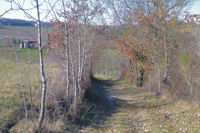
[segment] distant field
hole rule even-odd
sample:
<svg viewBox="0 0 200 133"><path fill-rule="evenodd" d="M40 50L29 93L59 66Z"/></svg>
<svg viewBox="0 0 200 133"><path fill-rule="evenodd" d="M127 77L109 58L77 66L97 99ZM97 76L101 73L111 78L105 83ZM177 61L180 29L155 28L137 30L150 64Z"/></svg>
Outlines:
<svg viewBox="0 0 200 133"><path fill-rule="evenodd" d="M12 43L13 38L17 39L15 40L33 39L37 39L37 29L36 27L26 26L2 26L4 27L0 27L0 34L1 32L0 39L0 45L11 45ZM44 42L47 41L47 37L48 33L47 32L47 28L44 28L43 26L42 30L43 40ZM51 29L48 29L48 31L51 31Z"/></svg>

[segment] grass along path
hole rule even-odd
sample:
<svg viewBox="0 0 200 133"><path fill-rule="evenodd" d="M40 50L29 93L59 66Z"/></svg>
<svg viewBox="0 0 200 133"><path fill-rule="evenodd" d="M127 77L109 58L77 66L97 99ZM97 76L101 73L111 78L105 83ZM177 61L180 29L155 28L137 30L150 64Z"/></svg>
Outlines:
<svg viewBox="0 0 200 133"><path fill-rule="evenodd" d="M160 99L151 93L147 92L143 89L134 87L135 86L130 85L125 81L115 81L110 80L106 81L100 81L111 84L111 86L106 86L105 90L107 94L111 95L111 101L113 105L112 113L107 118L103 120L99 123L98 128L92 125L84 128L79 132L88 133L133 133L138 132L142 133L146 132L155 133L163 133L167 132L172 133L200 133L200 120L198 117L198 113L200 113L200 109L193 105L184 101L174 101L164 100ZM114 97L114 103L112 99ZM110 104L107 105L111 106ZM101 86L101 84L98 85Z"/></svg>

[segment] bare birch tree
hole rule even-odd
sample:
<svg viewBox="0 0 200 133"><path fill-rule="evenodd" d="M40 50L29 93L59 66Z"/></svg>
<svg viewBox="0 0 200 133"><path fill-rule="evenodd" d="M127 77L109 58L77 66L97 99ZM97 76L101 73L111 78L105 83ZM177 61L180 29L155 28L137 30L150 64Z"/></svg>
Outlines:
<svg viewBox="0 0 200 133"><path fill-rule="evenodd" d="M10 2L11 2L11 7L10 10L20 10L24 12L24 13L27 17L32 19L36 21L37 23L37 30L38 30L37 32L38 36L39 52L40 69L40 71L42 82L42 92L41 105L40 116L39 114L38 128L39 132L40 132L42 124L44 119L45 113L46 96L46 91L47 87L46 84L46 80L44 66L43 56L42 47L43 49L42 45L42 41L41 26L40 12L39 5L39 1L37 0L35 0L36 8L35 7L37 14L37 18L34 18L28 11L28 9L23 8L23 7L20 2L15 0L11 0ZM15 5L17 8L16 9L12 7L12 5ZM6 13L5 11L4 15Z"/></svg>
<svg viewBox="0 0 200 133"><path fill-rule="evenodd" d="M73 100L74 106L77 106L78 102L82 96L86 83L88 76L91 63L88 63L91 61L90 58L92 50L92 41L94 37L94 29L96 28L91 25L93 20L96 15L100 13L101 6L98 2L84 1L72 1L58 0L58 4L62 7L60 12L58 14L54 11L53 12L56 24L55 28L59 28L60 32L59 34L65 37L58 37L58 34L52 34L52 43L56 45L59 45L60 48L64 46L65 52L65 54L61 54L64 56L65 60L63 63L66 79L66 96L68 97L73 94ZM63 40L61 40L57 38L66 38ZM51 5L51 4L48 0L47 2ZM83 80L85 79L86 81Z"/></svg>
<svg viewBox="0 0 200 133"><path fill-rule="evenodd" d="M40 67L40 71L42 82L42 93L41 104L41 108L39 117L38 126L38 131L40 132L43 121L45 116L46 102L46 91L47 87L46 84L47 86L46 80L44 66L43 58L42 47L42 42L41 27L40 13L38 0L35 0L37 9L37 17L38 15L37 22L38 35L39 51Z"/></svg>

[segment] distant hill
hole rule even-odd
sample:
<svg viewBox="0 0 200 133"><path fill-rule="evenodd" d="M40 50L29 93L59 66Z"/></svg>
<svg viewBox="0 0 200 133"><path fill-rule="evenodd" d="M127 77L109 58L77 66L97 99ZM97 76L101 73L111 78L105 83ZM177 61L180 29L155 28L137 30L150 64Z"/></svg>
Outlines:
<svg viewBox="0 0 200 133"><path fill-rule="evenodd" d="M34 21L30 21L18 19L11 19L5 18L1 18L0 21L0 27L5 26L35 26L36 22ZM45 26L49 26L50 24L51 23L42 22L42 25Z"/></svg>
<svg viewBox="0 0 200 133"><path fill-rule="evenodd" d="M37 39L37 27L35 27L35 22L33 21L29 21L17 19L14 19L0 18L0 47L1 45L5 45L9 46L13 44L12 43L13 39L17 40L19 40L17 41L26 39L35 40ZM47 30L48 28L50 32L51 27L50 26L49 27L50 23L47 23L43 22L42 25L43 26L42 28L43 40L41 41L46 42L47 40Z"/></svg>

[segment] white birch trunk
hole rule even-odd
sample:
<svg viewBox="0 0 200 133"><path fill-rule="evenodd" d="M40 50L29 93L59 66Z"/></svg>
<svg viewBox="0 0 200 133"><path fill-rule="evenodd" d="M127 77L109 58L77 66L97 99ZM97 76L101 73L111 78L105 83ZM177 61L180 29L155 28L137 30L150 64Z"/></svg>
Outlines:
<svg viewBox="0 0 200 133"><path fill-rule="evenodd" d="M42 48L42 43L41 45L42 40L40 39L42 39L41 34L41 23L40 18L39 5L38 0L35 0L37 9L38 25L37 24L38 28L38 35L39 51L40 67L40 71L42 82L42 91L41 106L39 118L38 125L38 130L40 133L41 128L45 115L45 110L46 106L45 108L46 102L46 89L47 89L46 85L46 81L44 67L43 59Z"/></svg>
<svg viewBox="0 0 200 133"><path fill-rule="evenodd" d="M67 18L66 14L66 10L65 5L66 7L64 0L62 0L62 2L64 10L64 18L65 28L66 36L65 34L66 42L66 53L65 51L66 57L66 78L67 82L66 91L66 95L68 98L69 94L69 83L70 85L69 76L69 44L70 46L69 42L70 44L69 39L69 33L68 29L69 31L67 24L66 18Z"/></svg>
<svg viewBox="0 0 200 133"><path fill-rule="evenodd" d="M77 101L77 88L76 83L77 85L76 78L76 77L74 65L74 61L73 56L71 51L71 47L69 44L69 56L72 68L72 80L73 84L74 96L74 104L76 107Z"/></svg>

